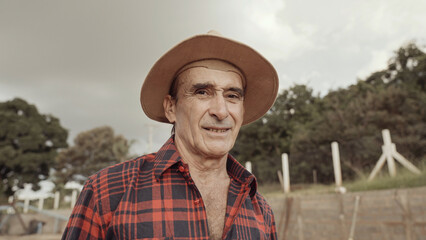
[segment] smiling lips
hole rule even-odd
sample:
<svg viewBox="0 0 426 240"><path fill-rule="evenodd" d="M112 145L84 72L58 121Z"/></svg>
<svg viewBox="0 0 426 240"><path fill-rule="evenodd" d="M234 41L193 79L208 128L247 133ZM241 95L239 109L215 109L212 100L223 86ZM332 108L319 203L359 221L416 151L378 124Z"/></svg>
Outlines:
<svg viewBox="0 0 426 240"><path fill-rule="evenodd" d="M227 131L231 129L229 128L213 128L203 127L203 129L214 132L218 133L222 133Z"/></svg>

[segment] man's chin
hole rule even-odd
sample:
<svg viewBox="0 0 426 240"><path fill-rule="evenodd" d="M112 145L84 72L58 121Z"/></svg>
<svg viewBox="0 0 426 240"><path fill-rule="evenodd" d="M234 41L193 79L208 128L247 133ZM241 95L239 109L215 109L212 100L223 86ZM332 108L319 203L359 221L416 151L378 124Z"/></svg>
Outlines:
<svg viewBox="0 0 426 240"><path fill-rule="evenodd" d="M232 145L231 147L228 145L224 145L223 142L220 144L211 144L208 146L208 150L204 153L210 158L219 158L223 157L228 154L228 152L232 149Z"/></svg>

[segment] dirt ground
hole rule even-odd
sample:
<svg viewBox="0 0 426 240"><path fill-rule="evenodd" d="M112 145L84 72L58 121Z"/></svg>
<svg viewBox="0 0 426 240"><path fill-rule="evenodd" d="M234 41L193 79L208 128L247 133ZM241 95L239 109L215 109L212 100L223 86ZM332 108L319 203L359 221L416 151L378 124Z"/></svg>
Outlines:
<svg viewBox="0 0 426 240"><path fill-rule="evenodd" d="M267 199L274 212L279 239L295 240L300 239L331 240L349 239L350 230L354 225L354 239L371 240L381 239L404 240L425 240L426 232L426 187L417 187L419 188L381 190L364 192L346 193L342 195L333 193L333 194L304 195L287 198L283 195L271 197ZM53 231L54 220L42 219L48 223L42 229L46 234L19 236L22 231L13 235L0 235L0 240L47 240L60 239L62 234L47 234ZM32 218L41 219L41 216L30 214L21 215L27 223ZM9 230L20 227L19 222L14 221ZM60 229L65 229L66 221L60 224ZM69 212L59 212L65 216L69 215Z"/></svg>
<svg viewBox="0 0 426 240"><path fill-rule="evenodd" d="M61 239L61 234L32 234L34 235L16 236L0 236L0 240L56 240Z"/></svg>

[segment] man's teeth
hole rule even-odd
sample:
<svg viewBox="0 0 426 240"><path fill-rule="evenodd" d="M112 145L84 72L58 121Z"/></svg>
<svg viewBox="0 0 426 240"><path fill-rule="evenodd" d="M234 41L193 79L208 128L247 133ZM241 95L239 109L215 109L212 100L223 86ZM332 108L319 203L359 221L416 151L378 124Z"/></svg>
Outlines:
<svg viewBox="0 0 426 240"><path fill-rule="evenodd" d="M224 129L208 129L209 131L218 132L224 132L228 130Z"/></svg>

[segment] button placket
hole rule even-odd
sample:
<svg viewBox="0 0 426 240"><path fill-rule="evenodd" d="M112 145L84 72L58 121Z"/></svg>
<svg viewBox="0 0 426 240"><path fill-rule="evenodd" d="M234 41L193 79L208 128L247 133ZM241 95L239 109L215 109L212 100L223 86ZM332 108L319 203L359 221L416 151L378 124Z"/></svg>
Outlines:
<svg viewBox="0 0 426 240"><path fill-rule="evenodd" d="M191 177L189 177L189 183L190 185L195 199L193 201L195 205L199 205L202 204L202 198L200 193L197 187Z"/></svg>
<svg viewBox="0 0 426 240"><path fill-rule="evenodd" d="M184 166L179 164L178 171L182 173L183 176L186 180L190 186L192 190L194 197L193 203L196 205L198 205L202 204L202 200L201 195L198 190L196 186L189 173L189 170Z"/></svg>

